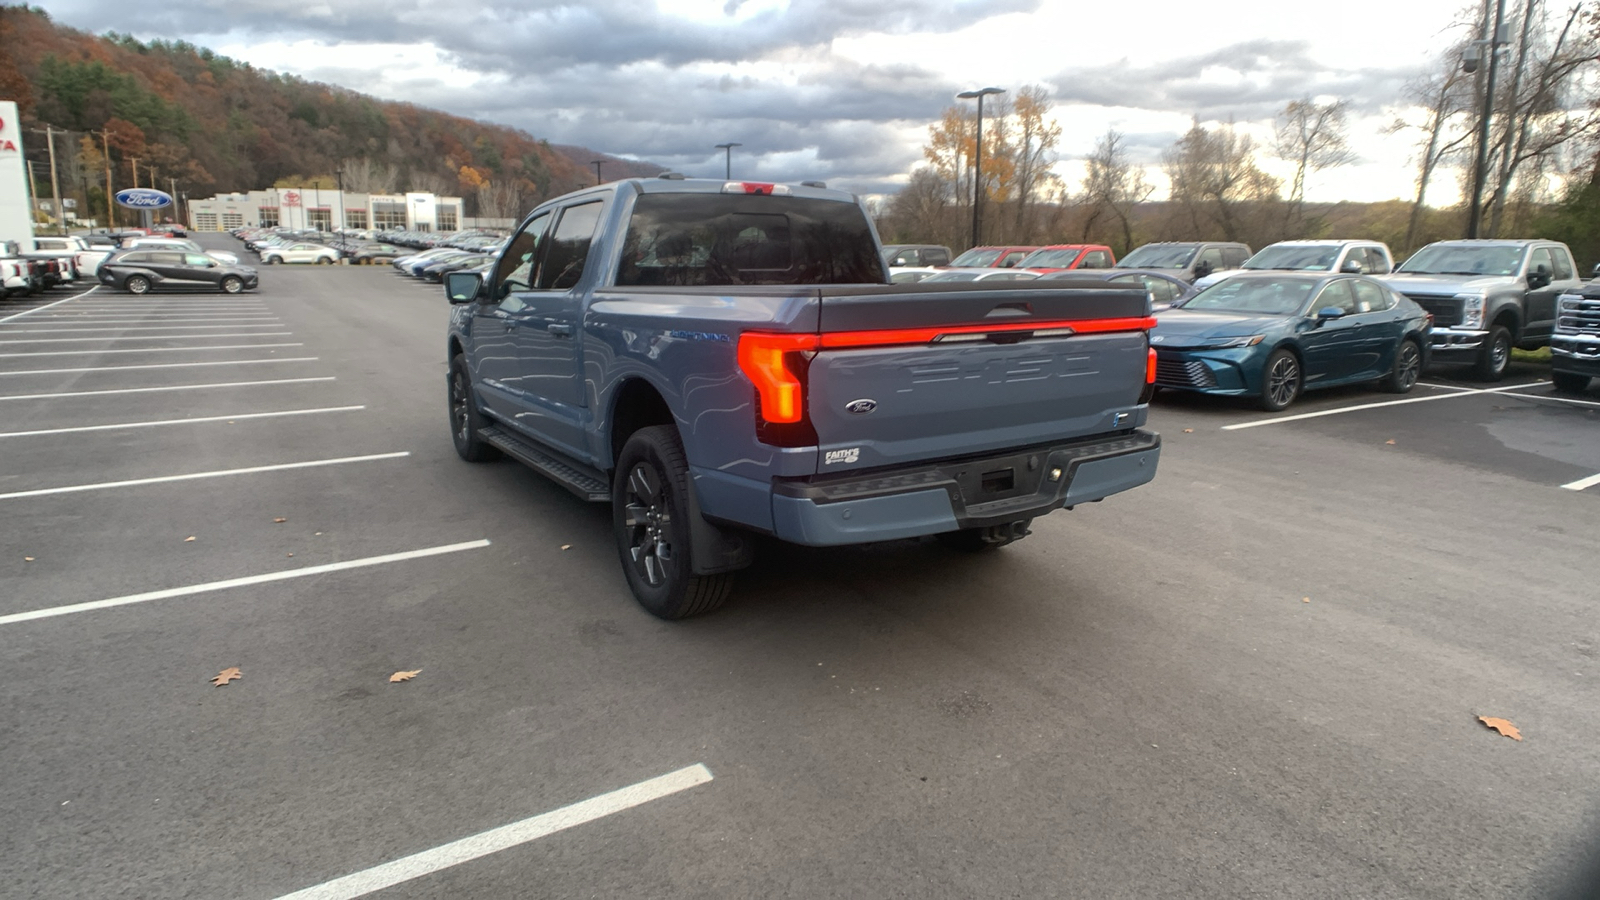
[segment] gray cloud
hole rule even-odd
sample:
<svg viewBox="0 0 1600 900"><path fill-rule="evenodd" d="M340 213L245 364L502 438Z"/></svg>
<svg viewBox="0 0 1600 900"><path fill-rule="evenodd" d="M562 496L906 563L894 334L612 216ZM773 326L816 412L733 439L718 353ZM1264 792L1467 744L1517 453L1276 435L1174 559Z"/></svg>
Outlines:
<svg viewBox="0 0 1600 900"><path fill-rule="evenodd" d="M1289 101L1306 96L1329 95L1349 100L1357 112L1377 112L1386 98L1396 97L1405 81L1415 75L1421 64L1389 68L1352 70L1334 68L1313 58L1305 41L1252 40L1200 54L1169 59L1152 65L1136 66L1124 60L1108 65L1064 70L1050 80L1058 101L1190 113L1205 119L1237 118L1243 120L1273 118Z"/></svg>

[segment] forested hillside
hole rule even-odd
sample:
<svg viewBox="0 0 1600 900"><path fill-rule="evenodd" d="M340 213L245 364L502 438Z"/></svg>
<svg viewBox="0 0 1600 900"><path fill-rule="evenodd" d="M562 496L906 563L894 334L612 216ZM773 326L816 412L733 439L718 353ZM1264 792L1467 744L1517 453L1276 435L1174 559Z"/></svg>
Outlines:
<svg viewBox="0 0 1600 900"><path fill-rule="evenodd" d="M57 25L39 8L0 6L0 98L18 100L29 135L29 157L42 159L44 127L70 132L56 135L63 196L87 197L90 210L104 207L105 156L109 151L114 189L129 187L137 170L139 184L178 188L191 196L262 188L284 180L318 179L331 188L340 169L347 189L369 191L426 190L467 197L469 215L513 216L543 198L595 182L590 159L605 159L606 178L658 172L657 167L610 158L582 148L557 148L526 133L252 67L181 41L144 43L115 33L99 36Z"/></svg>

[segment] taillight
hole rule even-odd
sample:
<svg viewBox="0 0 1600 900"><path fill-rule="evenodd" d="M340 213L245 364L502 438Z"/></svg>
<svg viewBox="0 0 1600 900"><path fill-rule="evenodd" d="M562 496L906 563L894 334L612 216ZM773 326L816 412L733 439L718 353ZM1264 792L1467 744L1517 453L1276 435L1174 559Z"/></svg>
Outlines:
<svg viewBox="0 0 1600 900"><path fill-rule="evenodd" d="M813 334L785 334L745 333L740 335L737 353L739 368L756 387L760 403L761 421L777 424L799 423L805 418L804 401L803 361L798 358L799 354L816 350L819 345L818 336Z"/></svg>
<svg viewBox="0 0 1600 900"><path fill-rule="evenodd" d="M1154 384L1156 380L1157 368L1157 355L1155 349L1151 348L1147 350L1146 379L1146 384Z"/></svg>

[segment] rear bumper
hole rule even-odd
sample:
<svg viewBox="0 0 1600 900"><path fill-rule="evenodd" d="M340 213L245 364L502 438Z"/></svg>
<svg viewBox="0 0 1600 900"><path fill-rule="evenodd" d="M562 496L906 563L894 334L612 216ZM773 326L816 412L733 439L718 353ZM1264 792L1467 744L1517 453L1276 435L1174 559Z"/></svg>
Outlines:
<svg viewBox="0 0 1600 900"><path fill-rule="evenodd" d="M908 538L1036 518L1056 509L1098 500L1149 482L1155 476L1160 450L1160 435L1136 430L1122 437L1039 446L1002 455L948 461L845 477L775 483L771 497L773 530L780 539L809 546L832 546Z"/></svg>

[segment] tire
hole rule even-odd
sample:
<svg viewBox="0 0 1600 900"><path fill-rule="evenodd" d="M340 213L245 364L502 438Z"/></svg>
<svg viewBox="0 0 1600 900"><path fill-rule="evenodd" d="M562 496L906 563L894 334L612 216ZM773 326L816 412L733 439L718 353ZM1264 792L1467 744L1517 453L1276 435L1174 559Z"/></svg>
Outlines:
<svg viewBox="0 0 1600 900"><path fill-rule="evenodd" d="M1260 405L1269 412L1281 411L1293 403L1299 397L1304 385L1303 369L1297 356L1287 349L1277 349L1270 355L1263 369Z"/></svg>
<svg viewBox="0 0 1600 900"><path fill-rule="evenodd" d="M478 437L486 422L472 399L470 379L464 354L457 354L451 361L447 383L447 406L449 413L453 446L461 458L470 462L485 462L499 457L499 451Z"/></svg>
<svg viewBox="0 0 1600 900"><path fill-rule="evenodd" d="M262 259L264 265L274 265L281 262L281 258L276 256L267 256Z"/></svg>
<svg viewBox="0 0 1600 900"><path fill-rule="evenodd" d="M1420 378L1422 359L1422 352L1419 345L1413 339L1407 338L1402 341L1397 349L1394 367L1382 383L1383 389L1388 392L1399 394L1409 393Z"/></svg>
<svg viewBox="0 0 1600 900"><path fill-rule="evenodd" d="M151 283L148 278L138 275L133 275L126 279L124 286L127 291L132 294L141 295L149 293L151 289Z"/></svg>
<svg viewBox="0 0 1600 900"><path fill-rule="evenodd" d="M626 579L637 601L650 613L662 619L675 620L707 613L721 606L731 593L733 574L696 575L692 572L694 555L688 523L690 481L681 441L673 425L644 427L630 436L618 457L612 488L613 530Z"/></svg>
<svg viewBox="0 0 1600 900"><path fill-rule="evenodd" d="M1491 327L1472 369L1476 378L1482 381L1495 382L1503 379L1509 365L1512 346L1512 337L1509 329L1502 325L1496 324Z"/></svg>
<svg viewBox="0 0 1600 900"><path fill-rule="evenodd" d="M243 290L243 283L241 279L236 276L226 276L221 281L220 286L222 291L229 294L236 294Z"/></svg>
<svg viewBox="0 0 1600 900"><path fill-rule="evenodd" d="M332 260L326 257L319 257L315 260L317 265L327 265L332 263Z"/></svg>
<svg viewBox="0 0 1600 900"><path fill-rule="evenodd" d="M978 553L992 551L1022 539L1031 533L1028 528L1032 520L1026 519L1004 525L965 529L935 535L939 542L948 548L969 553Z"/></svg>
<svg viewBox="0 0 1600 900"><path fill-rule="evenodd" d="M1591 381L1591 376L1569 372L1553 371L1551 376L1554 389L1566 393L1581 393L1586 391Z"/></svg>

